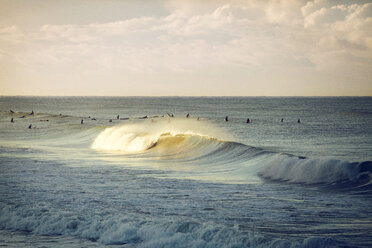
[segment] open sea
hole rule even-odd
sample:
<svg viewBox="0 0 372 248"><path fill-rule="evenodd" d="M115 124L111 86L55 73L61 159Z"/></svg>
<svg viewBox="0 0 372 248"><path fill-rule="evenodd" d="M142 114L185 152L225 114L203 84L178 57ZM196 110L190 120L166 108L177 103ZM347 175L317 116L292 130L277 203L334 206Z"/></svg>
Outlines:
<svg viewBox="0 0 372 248"><path fill-rule="evenodd" d="M0 247L201 247L309 247L372 247L372 97L147 97L0 97Z"/></svg>

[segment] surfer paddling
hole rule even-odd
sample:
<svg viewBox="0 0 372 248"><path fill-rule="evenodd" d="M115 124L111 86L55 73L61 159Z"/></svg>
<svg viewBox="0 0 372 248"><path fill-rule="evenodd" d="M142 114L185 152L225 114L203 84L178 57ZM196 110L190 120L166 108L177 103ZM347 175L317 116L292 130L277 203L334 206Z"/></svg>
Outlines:
<svg viewBox="0 0 372 248"><path fill-rule="evenodd" d="M14 123L14 119L12 117L11 119L11 123Z"/></svg>

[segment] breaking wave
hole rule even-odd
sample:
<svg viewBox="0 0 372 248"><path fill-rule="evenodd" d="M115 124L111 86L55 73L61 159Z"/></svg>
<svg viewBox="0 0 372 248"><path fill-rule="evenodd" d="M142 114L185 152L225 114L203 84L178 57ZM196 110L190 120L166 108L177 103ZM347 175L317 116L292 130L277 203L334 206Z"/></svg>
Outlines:
<svg viewBox="0 0 372 248"><path fill-rule="evenodd" d="M253 174L267 180L308 185L321 185L347 189L359 190L367 193L372 191L372 161L356 162L351 162L328 158L308 158L270 151L235 142L223 141L229 138L210 123L181 119L174 119L171 121L163 120L155 122L150 121L126 124L107 128L98 135L91 146L93 149L126 154L136 154L140 156L159 156L163 159L175 159L180 163L185 161L199 162L203 165L224 166L232 172L237 171L241 174L242 169L247 168L244 172Z"/></svg>

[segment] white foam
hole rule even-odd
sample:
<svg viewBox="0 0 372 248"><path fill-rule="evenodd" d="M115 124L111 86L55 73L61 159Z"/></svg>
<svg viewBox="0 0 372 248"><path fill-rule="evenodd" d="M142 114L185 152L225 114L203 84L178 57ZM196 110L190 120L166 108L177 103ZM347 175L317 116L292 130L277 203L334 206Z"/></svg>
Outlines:
<svg viewBox="0 0 372 248"><path fill-rule="evenodd" d="M348 162L334 159L301 159L281 154L276 154L267 160L264 167L259 173L262 177L277 180L287 181L297 183L315 184L320 183L333 183L345 180L350 181L356 178L359 172L358 168Z"/></svg>
<svg viewBox="0 0 372 248"><path fill-rule="evenodd" d="M164 118L158 119L154 122L149 120L143 121L138 121L107 128L98 135L91 146L92 149L111 151L118 151L130 153L133 153L145 151L155 145L163 134L168 134L174 136L182 134L185 135L195 135L219 138L223 138L226 135L211 124L206 122L199 121L191 119L182 119L172 118L173 119Z"/></svg>
<svg viewBox="0 0 372 248"><path fill-rule="evenodd" d="M6 207L0 207L0 227L8 229L27 231L41 235L54 235L73 236L87 239L107 245L120 245L125 244L143 248L186 247L268 247L276 248L281 247L326 247L337 244L339 242L326 238L310 237L303 240L288 240L267 238L260 234L240 230L237 226L228 227L210 222L202 222L195 221L165 218L161 219L155 218L140 220L135 218L120 216L116 216L112 214L106 216L85 214L83 218L79 218L77 213L58 211L52 211L44 212L42 208L27 209L27 205L16 209L17 210Z"/></svg>

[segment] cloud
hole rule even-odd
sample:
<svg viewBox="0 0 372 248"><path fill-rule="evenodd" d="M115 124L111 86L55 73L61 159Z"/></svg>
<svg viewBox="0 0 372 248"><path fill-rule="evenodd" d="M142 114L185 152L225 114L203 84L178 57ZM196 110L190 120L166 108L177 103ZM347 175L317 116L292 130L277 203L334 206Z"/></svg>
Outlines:
<svg viewBox="0 0 372 248"><path fill-rule="evenodd" d="M321 71L327 72L330 67L343 73L343 68L348 68L352 65L361 67L361 73L368 73L366 68L370 68L372 59L372 3L340 3L328 0L302 1L251 1L214 1L168 1L165 6L169 13L164 16L146 16L110 22L84 24L54 25L45 24L35 29L24 30L16 26L0 27L1 62L8 56L24 66L38 70L38 67L49 68L53 71L79 70L83 73L120 71L135 74L191 73L212 68L219 70L226 68L256 69L265 72L274 69L278 71L282 68Z"/></svg>

